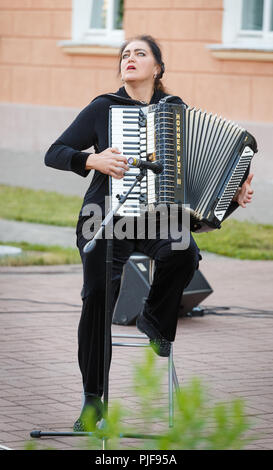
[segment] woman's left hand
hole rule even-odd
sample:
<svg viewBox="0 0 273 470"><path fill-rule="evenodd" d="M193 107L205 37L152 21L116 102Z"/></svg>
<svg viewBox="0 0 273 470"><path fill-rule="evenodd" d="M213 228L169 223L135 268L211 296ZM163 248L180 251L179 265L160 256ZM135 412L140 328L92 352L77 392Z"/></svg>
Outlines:
<svg viewBox="0 0 273 470"><path fill-rule="evenodd" d="M252 188L251 187L251 182L253 178L254 174L252 173L251 173L238 191L234 199L241 207L245 208L247 203L250 203L252 200L252 196L254 192Z"/></svg>

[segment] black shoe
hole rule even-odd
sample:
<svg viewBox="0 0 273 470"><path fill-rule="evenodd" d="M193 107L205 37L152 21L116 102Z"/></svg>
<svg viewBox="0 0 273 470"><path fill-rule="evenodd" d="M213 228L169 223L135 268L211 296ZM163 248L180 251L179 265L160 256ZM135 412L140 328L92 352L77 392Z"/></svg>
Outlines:
<svg viewBox="0 0 273 470"><path fill-rule="evenodd" d="M96 426L89 426L79 417L75 422L73 426L73 431L76 432L90 432L94 431L95 427Z"/></svg>
<svg viewBox="0 0 273 470"><path fill-rule="evenodd" d="M136 324L137 328L143 333L144 333L148 336L150 340L150 344L153 349L159 356L166 357L170 356L171 346L171 342L165 339L161 334L143 314L142 314L137 317Z"/></svg>
<svg viewBox="0 0 273 470"><path fill-rule="evenodd" d="M91 432L95 430L97 422L101 420L103 416L103 405L100 398L95 398L90 400L90 397L85 397L89 399L86 400L80 416L75 422L73 426L73 432Z"/></svg>

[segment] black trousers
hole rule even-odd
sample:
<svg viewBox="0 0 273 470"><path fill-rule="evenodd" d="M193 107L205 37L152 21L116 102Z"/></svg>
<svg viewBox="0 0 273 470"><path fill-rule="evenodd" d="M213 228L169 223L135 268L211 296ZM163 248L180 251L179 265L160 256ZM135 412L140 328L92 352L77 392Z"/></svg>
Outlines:
<svg viewBox="0 0 273 470"><path fill-rule="evenodd" d="M144 307L144 314L157 328L165 338L173 342L175 338L180 301L184 289L192 279L195 271L198 267L200 257L198 248L191 234L190 243L186 250L171 250L172 238L160 239L158 233L156 239L126 239L122 240L114 239L113 246L112 293L113 293L112 314L119 292L123 268L133 251L141 252L155 260L155 268L153 282ZM87 241L82 235L82 226L87 217L80 217L77 227L77 243L81 256L83 269L82 311L78 329L78 354L79 366L82 374L83 386L85 394L103 396L103 390L105 318L105 290L106 268L106 240L102 239L97 241L95 249L87 254L83 253L83 247ZM109 345L111 351L112 345Z"/></svg>

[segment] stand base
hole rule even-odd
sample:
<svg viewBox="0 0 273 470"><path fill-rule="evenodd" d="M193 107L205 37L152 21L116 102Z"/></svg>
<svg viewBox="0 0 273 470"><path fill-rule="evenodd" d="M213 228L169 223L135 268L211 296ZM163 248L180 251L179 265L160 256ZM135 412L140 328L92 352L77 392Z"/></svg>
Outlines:
<svg viewBox="0 0 273 470"><path fill-rule="evenodd" d="M30 436L33 438L52 437L91 437L95 435L95 432L65 432L61 431L59 432L55 432L36 430L34 430L30 432ZM117 436L120 438L126 438L149 439L158 439L162 436L154 434L129 433L121 433ZM103 440L108 439L105 437L100 438Z"/></svg>

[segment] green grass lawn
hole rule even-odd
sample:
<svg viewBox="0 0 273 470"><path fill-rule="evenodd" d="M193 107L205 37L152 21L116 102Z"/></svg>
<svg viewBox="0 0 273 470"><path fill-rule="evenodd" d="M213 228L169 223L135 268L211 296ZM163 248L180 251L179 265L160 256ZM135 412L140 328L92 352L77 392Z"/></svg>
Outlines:
<svg viewBox="0 0 273 470"><path fill-rule="evenodd" d="M75 264L80 264L81 262L80 256L77 248L65 248L58 246L47 246L36 244L32 244L24 242L6 242L4 243L0 242L0 245L6 245L19 247L23 250L21 254L18 255L0 256L0 266L17 266L40 265L52 265Z"/></svg>
<svg viewBox="0 0 273 470"><path fill-rule="evenodd" d="M36 223L75 227L82 202L81 197L61 195L55 192L39 191L23 188L0 185L0 218ZM242 259L248 259L273 260L273 226L269 225L256 224L248 222L241 222L231 219L224 222L221 229L206 233L193 235L200 249L222 255ZM3 257L1 263L30 264L56 264L79 263L80 259L77 249L13 243L11 239L10 244L21 247L24 251L24 255L10 258Z"/></svg>
<svg viewBox="0 0 273 470"><path fill-rule="evenodd" d="M194 234L194 237L198 245L201 250L215 253L221 255L242 259L248 259L273 260L273 226L271 225L256 224L248 222L241 222L231 219L224 222L221 229L206 233Z"/></svg>
<svg viewBox="0 0 273 470"><path fill-rule="evenodd" d="M29 222L63 226L75 226L82 202L82 198L75 196L70 196L64 195L54 192L49 192L42 190L34 190L21 187L15 187L4 185L0 185L0 218Z"/></svg>

